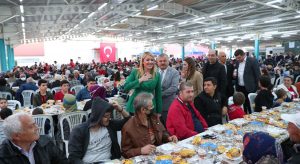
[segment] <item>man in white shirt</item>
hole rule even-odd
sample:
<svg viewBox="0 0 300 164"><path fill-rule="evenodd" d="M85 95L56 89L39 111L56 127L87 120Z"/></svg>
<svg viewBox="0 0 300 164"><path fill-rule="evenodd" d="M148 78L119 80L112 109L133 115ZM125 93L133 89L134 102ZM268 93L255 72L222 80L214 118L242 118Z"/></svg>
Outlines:
<svg viewBox="0 0 300 164"><path fill-rule="evenodd" d="M258 82L260 75L260 71L258 63L256 59L251 57L247 57L244 52L243 50L239 49L237 50L236 50L234 54L238 62L237 67L236 92L237 91L241 92L247 97L249 93L254 93L257 91L258 87ZM251 111L249 99L246 99L244 106L244 109L246 113L251 113Z"/></svg>

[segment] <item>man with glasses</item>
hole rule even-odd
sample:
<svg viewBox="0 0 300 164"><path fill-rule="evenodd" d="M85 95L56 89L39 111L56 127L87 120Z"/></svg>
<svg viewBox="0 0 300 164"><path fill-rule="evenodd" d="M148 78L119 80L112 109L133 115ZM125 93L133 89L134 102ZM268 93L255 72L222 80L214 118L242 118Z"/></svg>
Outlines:
<svg viewBox="0 0 300 164"><path fill-rule="evenodd" d="M167 142L177 142L177 136L170 136L169 134L162 124L158 118L156 114L153 113L154 106L152 101L154 96L150 93L142 92L136 96L134 100L133 105L135 110L135 114L124 126L122 130L122 154L125 158L129 158L140 155L148 155L154 152L157 146Z"/></svg>
<svg viewBox="0 0 300 164"><path fill-rule="evenodd" d="M77 101L81 101L87 99L91 99L90 90L90 88L96 84L96 82L94 78L89 78L87 82L87 86L81 90L80 90L76 96Z"/></svg>

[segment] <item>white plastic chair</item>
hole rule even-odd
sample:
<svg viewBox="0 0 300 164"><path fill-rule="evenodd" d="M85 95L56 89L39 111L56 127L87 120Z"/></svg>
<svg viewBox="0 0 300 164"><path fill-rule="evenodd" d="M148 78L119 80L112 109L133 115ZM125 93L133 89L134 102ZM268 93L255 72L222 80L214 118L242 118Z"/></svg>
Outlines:
<svg viewBox="0 0 300 164"><path fill-rule="evenodd" d="M300 75L298 75L295 80L295 83L297 83L300 77Z"/></svg>
<svg viewBox="0 0 300 164"><path fill-rule="evenodd" d="M281 76L279 77L275 80L274 88L277 88L277 86L283 83L283 77Z"/></svg>
<svg viewBox="0 0 300 164"><path fill-rule="evenodd" d="M55 94L56 93L61 91L61 87L55 87L51 89L51 92L54 96Z"/></svg>
<svg viewBox="0 0 300 164"><path fill-rule="evenodd" d="M22 94L23 100L23 106L26 107L32 107L32 104L33 106L31 99L32 101L32 96L34 95L35 91L31 90L23 90L21 94Z"/></svg>
<svg viewBox="0 0 300 164"><path fill-rule="evenodd" d="M257 93L250 93L249 92L248 97L250 104L252 114L254 111L255 101L254 101L257 95Z"/></svg>
<svg viewBox="0 0 300 164"><path fill-rule="evenodd" d="M273 96L274 96L274 100L277 99L277 96L275 92L272 92Z"/></svg>
<svg viewBox="0 0 300 164"><path fill-rule="evenodd" d="M49 88L48 87L46 91L48 92L51 92L51 89ZM37 94L39 91L39 89L37 89L34 94Z"/></svg>
<svg viewBox="0 0 300 164"><path fill-rule="evenodd" d="M8 100L12 100L13 98L12 99L12 94L9 92L0 92L0 97L3 98L7 99Z"/></svg>
<svg viewBox="0 0 300 164"><path fill-rule="evenodd" d="M96 82L97 81L102 77L105 77L103 75L99 75L95 77Z"/></svg>
<svg viewBox="0 0 300 164"><path fill-rule="evenodd" d="M76 126L84 122L84 117L86 122L88 116L86 111L77 111L75 112L65 113L58 116L58 118L61 134L61 138L65 145L66 157L68 157L68 138L65 138L64 130L64 126L63 123L65 119L68 123L70 130L69 128L70 135L72 130L75 126Z"/></svg>
<svg viewBox="0 0 300 164"><path fill-rule="evenodd" d="M3 122L4 121L0 120L0 142L1 144L3 140L7 138L6 137L4 134L3 129Z"/></svg>
<svg viewBox="0 0 300 164"><path fill-rule="evenodd" d="M21 103L17 100L9 100L7 101L8 103L8 108L10 108L12 110L20 109L21 107Z"/></svg>
<svg viewBox="0 0 300 164"><path fill-rule="evenodd" d="M73 86L70 90L75 92L75 95L77 95L82 88L83 90L84 86L82 85L75 85L77 86Z"/></svg>
<svg viewBox="0 0 300 164"><path fill-rule="evenodd" d="M51 115L47 115L42 114L38 115L34 115L32 116L39 129L39 134L41 135L45 135L45 125L47 118L50 122L50 127L48 135L53 138L54 138L54 132L53 119Z"/></svg>

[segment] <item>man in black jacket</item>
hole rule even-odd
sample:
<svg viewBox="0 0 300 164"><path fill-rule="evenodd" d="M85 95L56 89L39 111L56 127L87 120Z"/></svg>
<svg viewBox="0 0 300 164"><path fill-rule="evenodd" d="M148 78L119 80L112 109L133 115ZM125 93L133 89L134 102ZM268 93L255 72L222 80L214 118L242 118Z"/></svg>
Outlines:
<svg viewBox="0 0 300 164"><path fill-rule="evenodd" d="M227 114L227 100L224 95L216 91L217 85L216 79L213 77L209 77L205 79L204 80L204 91L202 91L199 95L195 97L194 102L195 108L199 111L206 121L209 127L219 124L222 124L222 116Z"/></svg>
<svg viewBox="0 0 300 164"><path fill-rule="evenodd" d="M92 103L92 111L90 117L88 121L79 125L72 130L69 142L69 163L73 164L94 163L98 163L113 159L120 159L121 155L120 147L118 143L117 132L121 130L123 126L130 117L128 113L116 103L110 104L102 99L96 96ZM111 115L114 108L123 115L124 119L122 120L111 120Z"/></svg>
<svg viewBox="0 0 300 164"><path fill-rule="evenodd" d="M255 58L249 57L247 57L243 50L239 49L235 51L234 56L235 54L236 59L239 63L237 65L237 71L236 86L236 90L243 93L247 98L249 93L254 93L257 91L258 87L258 83L260 75L260 71L259 67L258 62ZM251 109L249 99L246 99L244 106L245 113L251 113Z"/></svg>
<svg viewBox="0 0 300 164"><path fill-rule="evenodd" d="M32 117L25 113L18 113L13 115L12 115L5 119L3 123L3 131L7 138L3 142L0 147L0 163L3 164L34 164L32 163L39 164L67 164L67 160L63 154L63 153L50 139L45 136L39 136L38 129Z"/></svg>
<svg viewBox="0 0 300 164"><path fill-rule="evenodd" d="M227 82L225 68L222 64L219 63L217 59L217 51L215 50L209 50L208 55L208 62L206 63L205 64L202 71L203 75L203 79L210 77L214 77L217 81L217 87L216 91L221 93L222 95L226 95L226 88Z"/></svg>
<svg viewBox="0 0 300 164"><path fill-rule="evenodd" d="M233 84L233 76L234 68L233 64L230 64L232 63L226 61L226 56L225 52L219 52L218 56L220 64L222 64L225 68L226 75L227 79L226 92L226 96L227 98L231 96L233 96L234 91Z"/></svg>

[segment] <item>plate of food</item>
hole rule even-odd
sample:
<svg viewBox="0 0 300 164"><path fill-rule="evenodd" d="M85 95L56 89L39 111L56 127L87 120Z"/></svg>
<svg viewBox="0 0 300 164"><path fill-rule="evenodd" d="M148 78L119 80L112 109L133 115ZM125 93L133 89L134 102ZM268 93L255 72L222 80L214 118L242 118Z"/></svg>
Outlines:
<svg viewBox="0 0 300 164"><path fill-rule="evenodd" d="M240 160L242 159L242 153L241 149L234 147L232 148L231 148L224 153L225 158L233 161Z"/></svg>
<svg viewBox="0 0 300 164"><path fill-rule="evenodd" d="M191 149L183 149L179 151L179 155L183 158L189 158L195 155L196 153L196 151Z"/></svg>
<svg viewBox="0 0 300 164"><path fill-rule="evenodd" d="M124 159L123 161L122 159L122 164L134 164L134 161L131 159Z"/></svg>
<svg viewBox="0 0 300 164"><path fill-rule="evenodd" d="M195 136L192 141L192 144L195 145L200 145L202 140L203 139L199 136Z"/></svg>

